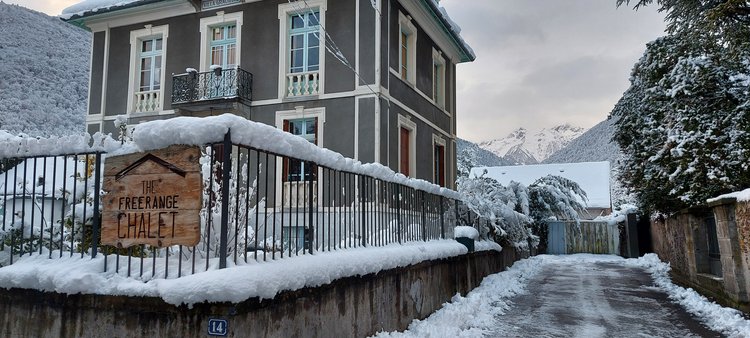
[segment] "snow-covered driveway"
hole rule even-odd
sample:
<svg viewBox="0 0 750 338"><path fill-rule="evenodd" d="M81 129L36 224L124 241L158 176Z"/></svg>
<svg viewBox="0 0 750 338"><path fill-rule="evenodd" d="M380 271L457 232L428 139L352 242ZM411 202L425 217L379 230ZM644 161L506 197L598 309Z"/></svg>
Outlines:
<svg viewBox="0 0 750 338"><path fill-rule="evenodd" d="M465 297L457 296L440 310L423 321L414 321L405 333L382 333L383 337L624 337L750 337L750 322L742 317L738 311L721 307L708 301L691 290L676 286L669 281L667 265L659 261L654 254L644 258L627 260L615 256L589 255L553 256L542 255L518 262L507 271L487 277L481 286Z"/></svg>

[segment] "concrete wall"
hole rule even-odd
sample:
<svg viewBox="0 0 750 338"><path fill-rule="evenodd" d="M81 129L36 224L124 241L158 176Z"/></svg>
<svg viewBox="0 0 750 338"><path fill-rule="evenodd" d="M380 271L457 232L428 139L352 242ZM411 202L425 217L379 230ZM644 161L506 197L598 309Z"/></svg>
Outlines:
<svg viewBox="0 0 750 338"><path fill-rule="evenodd" d="M236 304L227 303L197 304L191 308L166 304L159 298L82 295L65 295L23 289L0 290L0 337L90 337L155 336L176 337L206 336L209 318L227 319L230 337L365 337L380 331L404 330L413 319L423 319L440 307L458 292L465 294L478 285L485 276L501 271L520 258L510 247L500 253L493 251L474 253L452 258L425 262L412 266L394 269L364 276L341 279L324 286L281 293L273 299L262 300L255 298Z"/></svg>
<svg viewBox="0 0 750 338"><path fill-rule="evenodd" d="M748 293L750 289L750 204L743 202L737 203L734 198L718 200L710 204L707 209L693 209L685 210L671 217L651 220L651 234L654 252L658 254L661 259L670 263L672 276L676 282L693 288L725 305L740 309L746 312L750 312ZM705 226L705 219L714 216L720 255L721 275L712 274L709 267L707 238L709 229Z"/></svg>

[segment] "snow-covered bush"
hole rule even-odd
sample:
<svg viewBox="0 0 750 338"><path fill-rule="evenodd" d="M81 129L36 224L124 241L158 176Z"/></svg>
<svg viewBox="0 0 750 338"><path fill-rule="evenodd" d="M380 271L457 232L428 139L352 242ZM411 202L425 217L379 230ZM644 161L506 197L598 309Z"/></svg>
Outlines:
<svg viewBox="0 0 750 338"><path fill-rule="evenodd" d="M476 215L477 219L472 221L483 226L489 224L486 230L497 242L506 242L518 248L526 248L530 244L534 247L538 245L540 233L539 229L543 228L544 221L553 218L578 220L579 212L583 212L584 206L579 200L586 202L586 193L574 182L565 178L551 175L541 178L527 187L517 182L511 182L508 186L504 186L494 179L487 177L484 174L478 177L463 177L458 179L458 189L462 196L463 201Z"/></svg>

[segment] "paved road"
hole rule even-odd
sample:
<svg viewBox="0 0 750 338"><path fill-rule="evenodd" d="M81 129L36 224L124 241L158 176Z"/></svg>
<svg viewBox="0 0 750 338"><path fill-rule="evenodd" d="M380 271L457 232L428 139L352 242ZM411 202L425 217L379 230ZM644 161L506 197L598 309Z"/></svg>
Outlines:
<svg viewBox="0 0 750 338"><path fill-rule="evenodd" d="M671 337L722 337L718 333L708 330L678 305L670 301L665 293L652 286L652 279L648 273L638 268L627 268L613 263L588 263L584 264L563 263L547 265L528 285L527 293L513 298L512 310L497 318L498 329L487 337Z"/></svg>

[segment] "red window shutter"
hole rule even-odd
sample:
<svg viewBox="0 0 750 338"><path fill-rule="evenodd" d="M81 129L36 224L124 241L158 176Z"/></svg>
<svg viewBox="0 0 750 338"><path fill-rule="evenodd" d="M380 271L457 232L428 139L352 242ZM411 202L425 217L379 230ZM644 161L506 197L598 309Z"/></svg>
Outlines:
<svg viewBox="0 0 750 338"><path fill-rule="evenodd" d="M438 182L441 187L445 187L445 150L444 146L437 146L438 148L437 154L438 156Z"/></svg>
<svg viewBox="0 0 750 338"><path fill-rule="evenodd" d="M409 166L410 162L410 152L409 154L410 149L409 145L410 131L408 129L401 127L400 132L400 172L406 176L410 176L410 170Z"/></svg>

